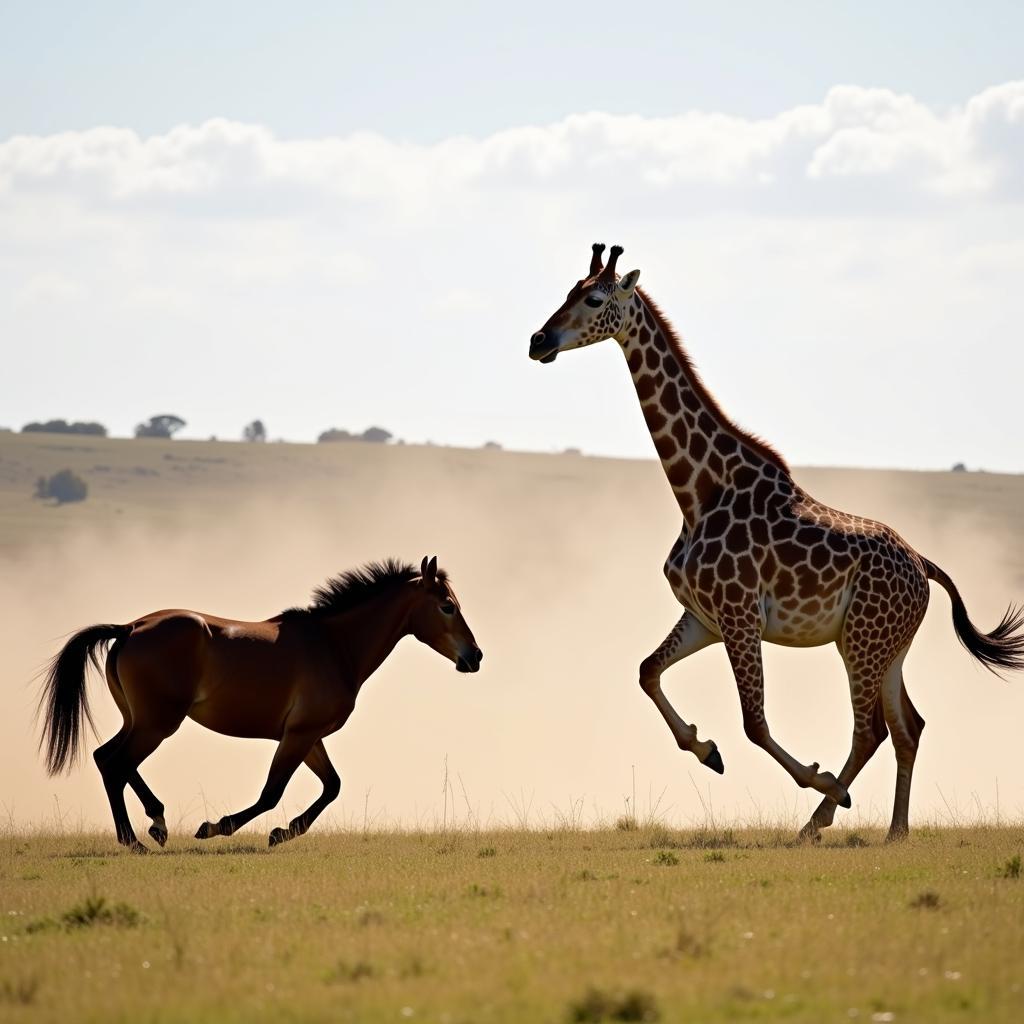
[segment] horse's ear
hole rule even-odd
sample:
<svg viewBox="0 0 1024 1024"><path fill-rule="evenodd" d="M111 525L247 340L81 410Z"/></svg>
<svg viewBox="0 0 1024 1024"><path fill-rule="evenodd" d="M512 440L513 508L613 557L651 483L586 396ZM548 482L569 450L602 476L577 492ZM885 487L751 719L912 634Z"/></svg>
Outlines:
<svg viewBox="0 0 1024 1024"><path fill-rule="evenodd" d="M437 564L437 556L428 559L425 555L421 563L421 575L425 583L429 584L434 582L436 576Z"/></svg>

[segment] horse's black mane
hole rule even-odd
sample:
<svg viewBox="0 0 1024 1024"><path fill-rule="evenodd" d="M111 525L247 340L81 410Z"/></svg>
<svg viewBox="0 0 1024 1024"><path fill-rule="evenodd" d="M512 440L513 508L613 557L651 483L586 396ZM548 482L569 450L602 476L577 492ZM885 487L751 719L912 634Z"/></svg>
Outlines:
<svg viewBox="0 0 1024 1024"><path fill-rule="evenodd" d="M283 614L287 616L305 615L324 616L342 613L361 605L396 585L408 582L420 576L420 568L390 557L380 562L370 562L359 568L351 569L331 578L314 590L312 603L306 608L297 607L286 610ZM437 569L437 578L443 582L448 579L445 570Z"/></svg>

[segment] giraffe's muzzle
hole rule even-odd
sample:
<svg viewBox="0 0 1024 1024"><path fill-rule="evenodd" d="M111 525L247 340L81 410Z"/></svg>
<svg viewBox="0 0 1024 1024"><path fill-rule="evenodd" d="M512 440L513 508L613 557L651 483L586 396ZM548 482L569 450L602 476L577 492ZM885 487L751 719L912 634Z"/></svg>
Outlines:
<svg viewBox="0 0 1024 1024"><path fill-rule="evenodd" d="M546 363L553 362L558 355L558 337L553 333L547 333L543 331L538 331L531 338L529 354L531 359Z"/></svg>

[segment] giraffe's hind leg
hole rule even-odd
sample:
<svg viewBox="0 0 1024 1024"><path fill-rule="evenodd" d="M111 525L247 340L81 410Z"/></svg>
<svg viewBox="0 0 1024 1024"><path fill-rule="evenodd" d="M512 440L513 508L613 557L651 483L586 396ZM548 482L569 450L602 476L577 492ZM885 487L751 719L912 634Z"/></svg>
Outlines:
<svg viewBox="0 0 1024 1024"><path fill-rule="evenodd" d="M853 734L850 754L838 776L838 782L847 790L888 735L882 704L879 693L879 680L875 680L873 685L865 685L858 679L854 667L848 664L848 670L854 714ZM825 796L799 834L800 839L819 839L821 829L832 825L838 804L829 797Z"/></svg>
<svg viewBox="0 0 1024 1024"><path fill-rule="evenodd" d="M897 764L897 776L894 799L893 815L887 838L889 842L905 838L909 832L909 804L912 776L921 734L926 723L912 703L907 693L902 673L902 656L888 673L883 684L881 696L886 722L892 735Z"/></svg>

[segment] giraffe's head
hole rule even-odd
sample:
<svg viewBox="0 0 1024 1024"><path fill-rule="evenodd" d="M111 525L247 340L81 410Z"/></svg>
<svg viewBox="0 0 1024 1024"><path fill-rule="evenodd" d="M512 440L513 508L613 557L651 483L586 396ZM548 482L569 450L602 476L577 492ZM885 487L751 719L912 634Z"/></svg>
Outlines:
<svg viewBox="0 0 1024 1024"><path fill-rule="evenodd" d="M620 277L616 274L615 265L623 250L621 246L611 246L608 264L602 267L603 244L594 244L592 257L588 276L574 285L564 302L539 331L532 336L529 349L530 358L546 363L553 361L559 352L586 346L617 335L623 327L625 310L633 297L640 271L635 269Z"/></svg>

